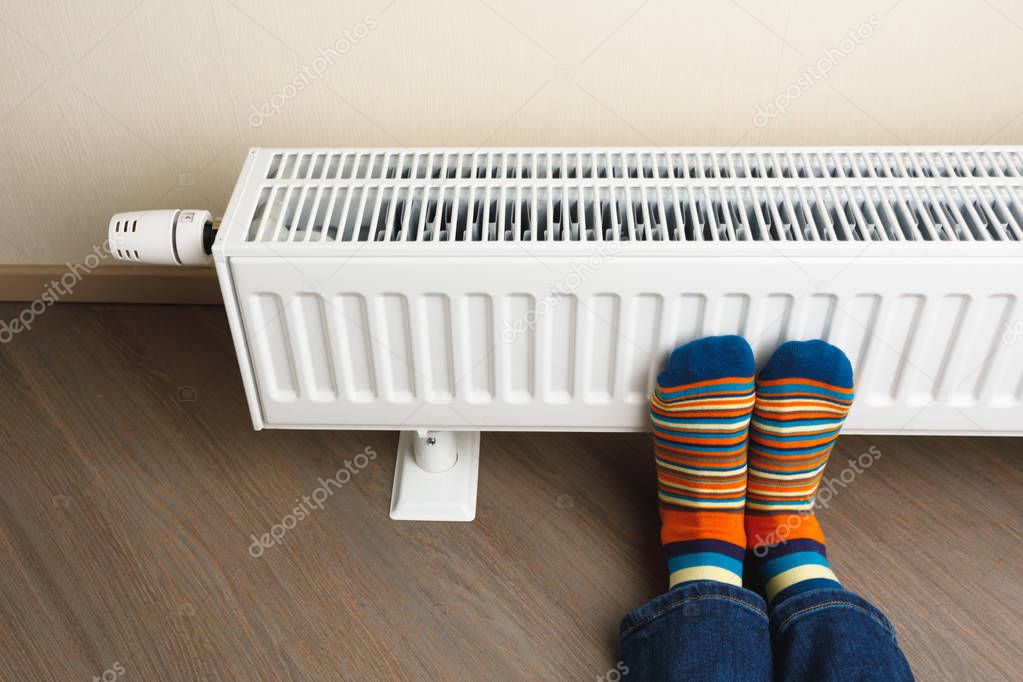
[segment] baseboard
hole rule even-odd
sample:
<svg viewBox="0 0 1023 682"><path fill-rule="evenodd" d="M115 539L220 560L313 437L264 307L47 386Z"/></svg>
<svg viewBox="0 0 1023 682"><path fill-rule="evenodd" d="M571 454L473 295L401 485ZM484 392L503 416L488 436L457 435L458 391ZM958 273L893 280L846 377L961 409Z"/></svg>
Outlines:
<svg viewBox="0 0 1023 682"><path fill-rule="evenodd" d="M215 272L211 266L198 268L146 266L123 266L103 265L89 270L83 267L76 269L66 266L0 266L0 301L28 302L41 300L47 303L60 302L79 302L218 305L223 303Z"/></svg>

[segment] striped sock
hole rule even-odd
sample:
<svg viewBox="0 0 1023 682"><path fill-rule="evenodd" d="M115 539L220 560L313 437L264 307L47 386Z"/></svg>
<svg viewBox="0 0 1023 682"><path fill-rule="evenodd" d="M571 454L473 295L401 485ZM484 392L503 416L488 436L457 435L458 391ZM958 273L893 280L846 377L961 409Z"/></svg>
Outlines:
<svg viewBox="0 0 1023 682"><path fill-rule="evenodd" d="M840 586L826 558L825 539L813 511L816 492L829 456L853 399L853 374L849 361L841 350L824 341L786 342L777 350L757 377L756 402L750 432L748 495L746 506L746 531L751 560L769 603L776 604L793 595L813 589Z"/></svg>
<svg viewBox="0 0 1023 682"><path fill-rule="evenodd" d="M668 368L660 374L650 407L653 429L663 543L669 556L669 588L687 581L708 579L741 586L745 541L743 521L746 480L746 439L754 398L755 363L749 345L739 336L720 336L695 340L673 351Z"/></svg>

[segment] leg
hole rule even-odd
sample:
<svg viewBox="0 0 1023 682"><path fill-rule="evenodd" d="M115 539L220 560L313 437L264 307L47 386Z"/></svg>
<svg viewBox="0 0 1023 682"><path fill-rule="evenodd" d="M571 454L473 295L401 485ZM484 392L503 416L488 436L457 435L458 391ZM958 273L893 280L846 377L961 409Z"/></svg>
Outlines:
<svg viewBox="0 0 1023 682"><path fill-rule="evenodd" d="M623 680L668 682L697 680L758 682L773 680L770 637L765 602L759 595L743 588L715 581L701 580L684 583L628 614L622 621L620 631Z"/></svg>
<svg viewBox="0 0 1023 682"><path fill-rule="evenodd" d="M825 539L812 509L818 485L853 398L853 375L850 363L841 350L822 341L788 342L778 349L758 376L756 404L751 422L746 526L749 560L769 602L776 671L782 680L913 679L907 664L897 645L892 627L885 617L865 600L843 589L827 561Z"/></svg>
<svg viewBox="0 0 1023 682"><path fill-rule="evenodd" d="M670 591L627 615L621 626L623 668L628 668L630 680L770 680L772 667L765 601L758 595L742 588L742 562L745 550L743 519L746 483L746 438L754 397L754 359L747 343L738 336L699 339L673 351L667 370L661 373L651 406L663 543L668 555Z"/></svg>
<svg viewBox="0 0 1023 682"><path fill-rule="evenodd" d="M894 682L914 679L910 668L898 644L892 625L878 609L860 596L841 588L826 588L801 593L786 599L771 608L770 619L775 665L779 680L871 680Z"/></svg>

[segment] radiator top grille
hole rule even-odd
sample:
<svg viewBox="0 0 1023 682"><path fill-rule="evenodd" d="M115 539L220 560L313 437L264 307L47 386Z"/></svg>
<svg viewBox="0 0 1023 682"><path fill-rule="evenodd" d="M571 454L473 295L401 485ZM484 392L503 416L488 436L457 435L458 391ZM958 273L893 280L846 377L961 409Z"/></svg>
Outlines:
<svg viewBox="0 0 1023 682"><path fill-rule="evenodd" d="M1023 241L1023 149L1004 147L909 150L905 148L850 149L718 150L603 149L543 150L513 149L467 150L254 150L253 170L232 223L241 225L243 242L324 244L388 242L759 242L844 241L876 242Z"/></svg>

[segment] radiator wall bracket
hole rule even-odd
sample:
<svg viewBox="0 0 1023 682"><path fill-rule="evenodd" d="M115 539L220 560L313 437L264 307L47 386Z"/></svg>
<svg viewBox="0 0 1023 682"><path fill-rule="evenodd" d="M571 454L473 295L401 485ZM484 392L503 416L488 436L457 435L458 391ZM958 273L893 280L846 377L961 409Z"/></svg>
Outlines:
<svg viewBox="0 0 1023 682"><path fill-rule="evenodd" d="M394 481L391 500L390 517L396 520L442 521L471 521L475 519L479 460L480 433L476 431L419 431L401 431L399 439Z"/></svg>

